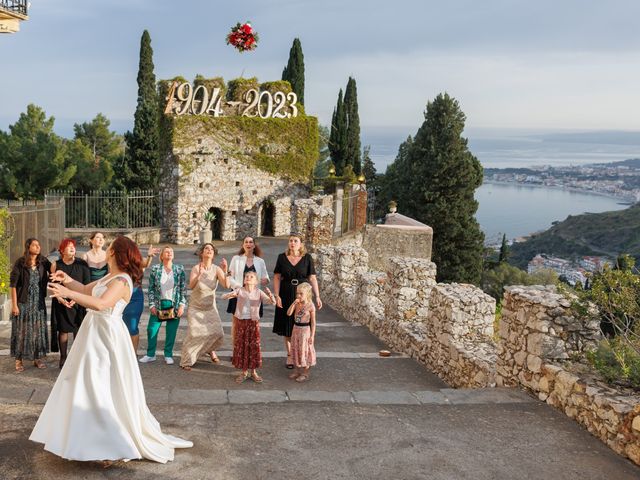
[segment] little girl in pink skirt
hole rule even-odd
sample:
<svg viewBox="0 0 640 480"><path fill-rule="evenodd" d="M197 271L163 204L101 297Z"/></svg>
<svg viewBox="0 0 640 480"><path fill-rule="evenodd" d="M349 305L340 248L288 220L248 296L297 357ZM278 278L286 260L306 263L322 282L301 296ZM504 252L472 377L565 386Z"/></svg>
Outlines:
<svg viewBox="0 0 640 480"><path fill-rule="evenodd" d="M316 310L312 302L312 289L310 284L306 283L302 283L298 285L296 292L296 299L287 312L288 316L294 315L294 324L291 339L291 353L296 370L289 378L298 382L306 382L309 378L309 371L310 367L316 365L316 354L314 346L314 342L316 326Z"/></svg>

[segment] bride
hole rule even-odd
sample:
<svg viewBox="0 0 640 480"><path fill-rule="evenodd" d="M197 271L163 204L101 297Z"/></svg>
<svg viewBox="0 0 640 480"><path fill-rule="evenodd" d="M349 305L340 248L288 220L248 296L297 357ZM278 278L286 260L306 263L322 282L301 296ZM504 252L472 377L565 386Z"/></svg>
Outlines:
<svg viewBox="0 0 640 480"><path fill-rule="evenodd" d="M159 424L147 407L138 364L128 331L122 319L122 311L130 300L133 284L142 277L141 256L137 245L130 239L120 235L106 251L110 274L97 281L85 286L73 280L61 270L52 275L52 280L63 284L49 283L50 295L70 305L77 303L87 308L88 312L79 330L71 350L30 437L34 441L43 443L45 449L63 458L84 461L134 459L144 458L163 463L174 459L174 448L189 448L193 443L162 433Z"/></svg>

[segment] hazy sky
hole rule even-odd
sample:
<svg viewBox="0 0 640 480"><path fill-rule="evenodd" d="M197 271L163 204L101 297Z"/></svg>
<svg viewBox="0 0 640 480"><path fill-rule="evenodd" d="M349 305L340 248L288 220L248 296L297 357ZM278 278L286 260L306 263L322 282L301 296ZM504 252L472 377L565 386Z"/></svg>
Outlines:
<svg viewBox="0 0 640 480"><path fill-rule="evenodd" d="M130 127L136 100L136 78L140 35L145 28L151 33L156 76L161 79L181 75L191 79L198 73L229 78L256 76L262 81L279 79L294 37L300 37L306 59L306 111L329 123L338 91L352 75L357 81L362 126L408 127L413 134L421 122L426 102L444 90L459 100L470 128L615 129L640 130L640 36L638 30L640 3L636 0L542 0L532 1L502 0L388 0L246 0L239 2L208 0L32 0L30 20L22 24L20 33L0 36L0 129L6 129L31 102L41 106L56 119L56 131L70 136L73 123L89 120L101 111L120 132ZM225 35L236 21L250 20L261 36L258 50L241 55L225 44Z"/></svg>

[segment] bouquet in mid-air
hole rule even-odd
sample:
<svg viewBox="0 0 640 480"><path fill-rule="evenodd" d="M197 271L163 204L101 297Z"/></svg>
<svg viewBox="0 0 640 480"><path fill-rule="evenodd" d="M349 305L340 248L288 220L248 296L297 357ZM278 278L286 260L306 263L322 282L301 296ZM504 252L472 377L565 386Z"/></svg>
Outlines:
<svg viewBox="0 0 640 480"><path fill-rule="evenodd" d="M233 46L235 48L240 52L255 50L259 39L259 37L249 22L243 24L237 23L237 25L231 29L230 33L226 36L226 43Z"/></svg>

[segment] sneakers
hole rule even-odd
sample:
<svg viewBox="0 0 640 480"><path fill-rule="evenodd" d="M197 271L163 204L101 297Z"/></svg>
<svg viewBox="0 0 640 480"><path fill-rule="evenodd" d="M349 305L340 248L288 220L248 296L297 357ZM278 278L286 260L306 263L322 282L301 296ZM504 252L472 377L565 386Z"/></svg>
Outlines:
<svg viewBox="0 0 640 480"><path fill-rule="evenodd" d="M152 362L156 360L156 356L150 357L146 355L139 359L140 364L141 363L148 363Z"/></svg>
<svg viewBox="0 0 640 480"><path fill-rule="evenodd" d="M173 365L174 363L174 359L171 357L165 357L165 363L168 365Z"/></svg>

